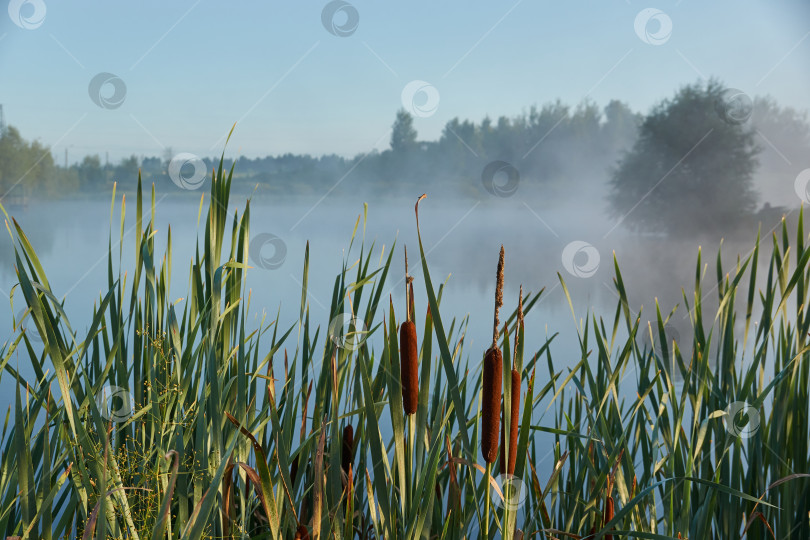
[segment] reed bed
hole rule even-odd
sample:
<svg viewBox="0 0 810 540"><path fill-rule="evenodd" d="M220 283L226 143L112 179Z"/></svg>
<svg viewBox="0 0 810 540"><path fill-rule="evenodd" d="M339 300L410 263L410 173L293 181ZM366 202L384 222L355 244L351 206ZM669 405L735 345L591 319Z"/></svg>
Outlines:
<svg viewBox="0 0 810 540"><path fill-rule="evenodd" d="M715 279L706 279L698 252L694 288L682 297L695 334L691 343L666 343L665 326L671 314L654 313L658 324L644 329L629 305L619 265L614 261L617 308L606 320L589 312L578 327L580 358L555 365L552 334L538 351L523 351L523 312L529 313L543 291L528 295L501 325L498 319L504 276L503 253L498 265L493 343L487 351L464 351L466 319L450 319L440 309L443 286L434 287L419 235L419 266L428 304L418 328L410 290L405 318L383 303L394 247L380 248L353 234L345 263L336 276L329 318L351 311L370 331L357 347L342 347L310 313L307 297L309 250L302 262L302 294L297 323L284 329L277 318L252 329L246 320L250 205L228 214L232 170L213 173L204 227L189 273L189 293L177 304L167 297L172 271L170 230L165 254L155 253L153 188L149 215L139 182L135 213L135 268L120 269L121 251L109 245L107 293L88 305L92 321L86 331L75 330L22 228L6 215L14 243L18 281L12 296L12 313L24 305L30 331L14 333L0 348L0 376L17 388L0 435L0 535L27 538L526 538L750 538L810 538L808 330L809 253L801 217L794 236L783 226L763 256L758 237L751 253L727 272L717 257ZM739 430L733 413L741 402L757 429ZM642 347L644 331L660 346L660 352ZM707 294L716 297L718 309L704 316ZM634 396L620 393L622 378L635 385ZM507 476L491 470L501 451ZM14 366L29 363L34 376L26 379ZM120 238L124 235L124 205L121 201ZM42 347L32 341L31 330L42 336ZM113 391L112 404L99 398Z"/></svg>

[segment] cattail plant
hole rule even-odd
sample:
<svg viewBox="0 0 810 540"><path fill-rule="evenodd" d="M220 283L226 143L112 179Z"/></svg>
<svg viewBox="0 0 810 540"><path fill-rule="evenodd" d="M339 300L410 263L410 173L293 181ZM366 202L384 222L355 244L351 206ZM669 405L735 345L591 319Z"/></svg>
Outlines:
<svg viewBox="0 0 810 540"><path fill-rule="evenodd" d="M353 428L351 424L344 427L342 437L341 462L341 468L346 475L349 475L350 469L352 465L353 457L354 440L353 439Z"/></svg>
<svg viewBox="0 0 810 540"><path fill-rule="evenodd" d="M293 459L290 469L290 479L293 486L297 477L299 462L299 455L296 455Z"/></svg>
<svg viewBox="0 0 810 540"><path fill-rule="evenodd" d="M406 416L414 414L417 410L418 400L418 354L416 330L412 315L413 309L413 288L412 283L413 279L408 273L407 247L405 250L406 292L406 321L400 325L400 363L403 406Z"/></svg>
<svg viewBox="0 0 810 540"><path fill-rule="evenodd" d="M608 478L606 485L606 497L603 516L603 527L613 519L615 514L614 501L612 494L614 483L614 477L620 461L625 449L622 449L616 462ZM613 540L613 534L606 534L602 537L606 540Z"/></svg>
<svg viewBox="0 0 810 540"><path fill-rule="evenodd" d="M604 519L604 523L606 524L611 521L614 517L614 500L612 496L608 496L605 502ZM613 534L607 534L602 537L606 540L613 540Z"/></svg>
<svg viewBox="0 0 810 540"><path fill-rule="evenodd" d="M492 346L486 352L483 364L482 383L482 399L481 414L482 418L481 447L483 458L488 464L492 464L498 455L499 411L501 400L503 360L502 355L497 343L499 332L499 310L503 303L504 261L504 248L501 246L497 270L493 334Z"/></svg>
<svg viewBox="0 0 810 540"><path fill-rule="evenodd" d="M310 538L308 530L305 525L301 524L297 529L294 538L297 540L309 540Z"/></svg>
<svg viewBox="0 0 810 540"><path fill-rule="evenodd" d="M504 403L503 414L503 424L501 430L501 455L500 468L501 474L514 474L517 454L517 445L519 422L520 392L521 377L520 373L516 368L516 360L518 349L519 338L523 325L523 317L522 286L520 287L518 310L514 344L514 357L512 362L511 379L511 393L509 433L508 460L506 455L506 403Z"/></svg>

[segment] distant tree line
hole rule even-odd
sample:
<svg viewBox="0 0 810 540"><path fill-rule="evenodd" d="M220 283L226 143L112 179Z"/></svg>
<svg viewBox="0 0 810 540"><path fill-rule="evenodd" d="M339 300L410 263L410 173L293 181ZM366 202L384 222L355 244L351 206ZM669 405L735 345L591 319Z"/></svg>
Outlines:
<svg viewBox="0 0 810 540"><path fill-rule="evenodd" d="M437 141L418 140L418 120L405 110L396 112L388 148L347 158L335 155L316 156L287 154L257 158L237 157L234 184L236 190L263 195L321 195L326 192L380 196L428 191L454 194L460 197L488 197L486 181L487 170L508 171L491 182L517 181L523 196L600 198L612 214L632 229L651 233L713 228L758 215L761 203L795 201L790 179L795 177L797 156L806 157L810 139L806 114L779 106L770 98L749 98L713 80L681 87L673 97L661 101L646 116L632 110L625 103L615 100L602 107L588 101L572 106L556 100L513 117L485 118L479 122L454 118L446 123ZM115 181L123 191L134 188L139 169L145 183L155 183L161 189L177 189L167 174L171 151L160 157L129 157L116 164L103 164L98 155L87 156L79 163L60 168L42 143L24 141L17 130L10 126L0 138L0 194L6 202L15 196L46 197L108 193ZM218 157L202 158L208 170L219 163ZM234 160L225 159L228 168Z"/></svg>
<svg viewBox="0 0 810 540"><path fill-rule="evenodd" d="M258 192L289 194L321 193L345 175L353 193L360 187L377 195L405 189L410 194L413 182L456 191L460 194L481 192L481 175L488 162L502 160L513 164L526 179L539 185L555 180L570 179L586 171L601 172L614 161L619 151L632 144L642 117L621 102L613 101L601 110L594 102L572 107L557 101L514 117L484 118L480 123L455 118L447 122L438 141L419 141L413 117L404 110L398 111L393 125L389 148L383 151L376 150L350 158L333 155L316 156L287 154L254 158L238 157L234 181L252 191L258 183ZM58 165L46 147L37 142L27 143L12 126L0 140L0 187L10 188L28 167L39 160L39 165L20 182L28 196L57 196L75 193L107 193L115 181L123 189L134 186L139 169L145 182L154 182L160 185L171 181L167 173L171 152L161 157L129 157L116 164L105 164L98 155L91 155L66 168ZM219 164L219 156L202 158L208 169ZM581 160L581 151L587 147L588 160ZM230 167L234 160L226 158L225 166Z"/></svg>

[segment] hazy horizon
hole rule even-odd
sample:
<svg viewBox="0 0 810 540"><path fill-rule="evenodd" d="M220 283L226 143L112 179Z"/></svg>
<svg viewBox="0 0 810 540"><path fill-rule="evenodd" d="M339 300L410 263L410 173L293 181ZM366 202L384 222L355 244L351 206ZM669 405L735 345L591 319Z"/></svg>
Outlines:
<svg viewBox="0 0 810 540"><path fill-rule="evenodd" d="M0 99L7 123L19 128L23 136L49 146L60 163L66 149L72 164L88 155L109 153L110 162L132 155L159 156L168 151L218 156L233 122L239 122L225 154L230 157L299 154L352 156L389 147L392 119L399 108L411 109L420 140L437 140L448 120L511 117L557 99L574 107L585 99L603 106L616 98L642 114L686 84L714 77L752 96L772 95L781 106L810 110L810 94L804 91L810 81L810 34L803 21L810 20L810 5L796 1L767 4L660 2L653 7L628 1L599 5L581 4L541 5L529 2L471 8L464 4L381 6L368 2L241 6L238 11L200 0L166 5L151 1L134 6L82 1L65 6L50 2L12 0L0 22L0 59L5 75L0 82Z"/></svg>

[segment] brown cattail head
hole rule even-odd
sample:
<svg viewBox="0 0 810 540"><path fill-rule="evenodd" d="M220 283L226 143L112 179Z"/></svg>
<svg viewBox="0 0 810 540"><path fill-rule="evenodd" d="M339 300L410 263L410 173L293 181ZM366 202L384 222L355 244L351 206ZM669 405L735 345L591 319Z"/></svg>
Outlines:
<svg viewBox="0 0 810 540"><path fill-rule="evenodd" d="M605 500L604 523L605 525L614 518L614 500L611 495ZM602 537L606 540L613 540L613 535L607 534Z"/></svg>
<svg viewBox="0 0 810 540"><path fill-rule="evenodd" d="M342 436L341 465L342 470L348 475L353 459L353 450L354 446L353 433L353 428L350 424L344 427Z"/></svg>
<svg viewBox="0 0 810 540"><path fill-rule="evenodd" d="M415 413L417 409L418 399L418 358L417 339L415 325L413 321L407 320L400 325L400 361L403 407L406 415L410 415Z"/></svg>
<svg viewBox="0 0 810 540"><path fill-rule="evenodd" d="M482 381L482 405L481 410L482 422L481 445L483 458L489 464L494 462L498 453L498 439L500 419L500 410L502 395L502 377L503 361L502 354L497 344L499 333L499 310L503 303L504 263L504 249L501 245L497 270L493 334L492 344L485 354L483 366Z"/></svg>
<svg viewBox="0 0 810 540"><path fill-rule="evenodd" d="M308 531L307 527L301 523L297 529L294 538L297 540L309 540L310 537Z"/></svg>
<svg viewBox="0 0 810 540"><path fill-rule="evenodd" d="M483 364L482 385L482 402L481 413L482 419L481 442L482 455L485 461L490 464L494 462L498 454L498 442L500 415L500 408L502 396L502 378L503 362L501 350L496 347L492 347L486 353Z"/></svg>
<svg viewBox="0 0 810 540"><path fill-rule="evenodd" d="M517 445L519 421L520 387L521 379L520 374L516 369L512 369L511 374L511 398L509 436L508 463L505 461L505 454L506 449L505 438L506 422L505 423L506 405L503 411L504 421L501 427L501 455L500 466L501 474L507 473L511 475L514 474L517 452Z"/></svg>
<svg viewBox="0 0 810 540"><path fill-rule="evenodd" d="M294 486L297 475L299 463L299 455L296 455L293 459L290 470L290 476L291 482Z"/></svg>
<svg viewBox="0 0 810 540"><path fill-rule="evenodd" d="M309 522L310 497L311 493L303 498L300 509L299 516L299 524L301 524ZM302 538L309 538L307 536ZM300 525L299 528L304 525Z"/></svg>

